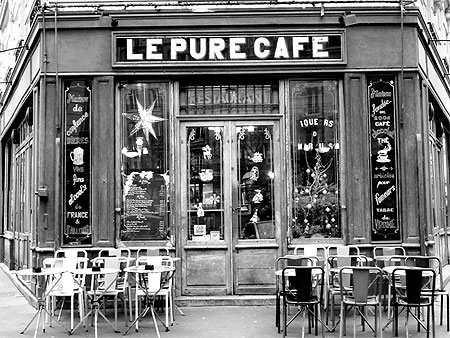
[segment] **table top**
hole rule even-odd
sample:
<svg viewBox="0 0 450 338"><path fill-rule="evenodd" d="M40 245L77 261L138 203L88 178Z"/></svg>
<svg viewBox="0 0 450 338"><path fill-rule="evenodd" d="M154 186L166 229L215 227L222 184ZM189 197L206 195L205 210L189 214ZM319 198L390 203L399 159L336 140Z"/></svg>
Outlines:
<svg viewBox="0 0 450 338"><path fill-rule="evenodd" d="M36 272L32 270L34 269L24 269L11 272L22 276L44 276L63 273L68 271L60 268L43 268L42 267L41 272Z"/></svg>
<svg viewBox="0 0 450 338"><path fill-rule="evenodd" d="M135 273L142 273L140 274L147 273L159 273L166 272L175 271L175 268L170 266L154 266L154 269L152 270L146 270L144 265L139 265L141 266L135 266L129 267L125 269L126 272Z"/></svg>
<svg viewBox="0 0 450 338"><path fill-rule="evenodd" d="M395 269L406 269L421 269L417 267L407 266L387 266L382 268L383 271L389 274L392 274ZM429 274L433 274L429 271L425 271L425 273Z"/></svg>
<svg viewBox="0 0 450 338"><path fill-rule="evenodd" d="M117 273L121 271L120 269L108 268L101 268L100 271L93 271L92 268L78 268L80 269L75 269L70 271L75 274L91 275L110 274Z"/></svg>
<svg viewBox="0 0 450 338"><path fill-rule="evenodd" d="M285 270L285 276L286 276L290 277L295 276L295 269L291 268ZM312 268L315 268L312 272L312 274L319 275L322 273L321 270L318 269L314 267L316 266L312 266ZM276 270L275 273L278 276L282 276L283 270L284 269L279 269L281 270Z"/></svg>

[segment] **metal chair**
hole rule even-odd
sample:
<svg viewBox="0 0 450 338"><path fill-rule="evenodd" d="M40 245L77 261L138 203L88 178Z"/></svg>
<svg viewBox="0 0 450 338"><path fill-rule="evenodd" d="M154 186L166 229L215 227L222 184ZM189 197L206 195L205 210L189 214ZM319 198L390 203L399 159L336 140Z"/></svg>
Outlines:
<svg viewBox="0 0 450 338"><path fill-rule="evenodd" d="M55 281L50 281L50 283L55 283L48 289L52 289L47 295L47 302L49 305L49 310L52 315L55 315L55 311L59 308L58 320L60 320L64 306L66 298L70 298L70 329L72 330L74 326L75 301L77 300L78 304L78 310L80 321L84 316L84 276L80 277L72 275L71 271L79 267L87 267L87 258L82 260L71 258L50 258L43 261L44 265L53 268L60 268L66 271L62 274L61 278Z"/></svg>
<svg viewBox="0 0 450 338"><path fill-rule="evenodd" d="M382 337L381 316L381 287L383 279L383 274L381 269L377 267L352 267L343 267L339 270L340 292L341 297L340 326L340 332L339 336L342 337L346 332L346 317L349 310L353 309L354 335L356 338L356 314L360 315L363 332L366 323L377 337L378 330L381 338ZM370 322L366 310L367 307L374 307L375 318L373 328ZM352 286L351 292L349 292L347 285L342 282L346 279L343 277L350 277Z"/></svg>
<svg viewBox="0 0 450 338"><path fill-rule="evenodd" d="M446 299L446 307L447 327L447 331L450 331L450 323L449 300L449 292L445 289L444 284L444 280L442 268L442 263L440 258L436 256L408 256L405 261L405 265L409 266L413 266L425 268L431 268L435 270L437 278L436 277L435 295L436 297L440 296L440 325L443 326L444 302L444 296Z"/></svg>
<svg viewBox="0 0 450 338"><path fill-rule="evenodd" d="M328 257L328 284L327 305L326 321L328 325L328 323L330 312L331 314L331 329L332 331L336 328L337 324L335 321L335 297L340 295L341 282L339 279L339 271L341 267L348 266L363 266L367 265L368 261L367 257L363 255L332 255ZM350 279L347 275L344 282L347 286L351 290Z"/></svg>
<svg viewBox="0 0 450 338"><path fill-rule="evenodd" d="M287 328L302 312L305 318L308 314L308 332L311 333L311 323L310 318L314 319L313 324L315 328L315 335L318 335L318 321L322 326L322 337L324 337L324 327L328 329L322 319L323 309L323 296L325 272L323 268L319 266L288 266L282 269L283 311L283 337L287 336ZM293 305L297 308L297 312L288 320L288 314L287 309L289 305Z"/></svg>
<svg viewBox="0 0 450 338"><path fill-rule="evenodd" d="M434 303L435 293L435 286L436 274L434 270L429 268L407 267L398 267L393 270L392 275L393 305L394 309L393 318L393 325L394 335L398 337L399 307L403 308L400 313L406 310L406 321L405 325L406 333L406 337L409 337L409 332L408 323L410 314L417 322L419 332L421 327L426 330L428 338L431 330L432 334L435 338ZM427 309L427 315L426 322L422 321L421 308ZM430 311L431 313L431 329L430 328ZM411 310L416 309L416 314Z"/></svg>
<svg viewBox="0 0 450 338"><path fill-rule="evenodd" d="M276 312L275 325L278 329L278 333L281 333L280 319L281 310L280 312L281 303L280 300L284 292L280 281L282 274L283 269L288 266L312 266L316 265L319 260L317 257L313 256L313 257L297 255L286 255L281 257L277 258L275 265L276 285Z"/></svg>
<svg viewBox="0 0 450 338"><path fill-rule="evenodd" d="M136 259L132 257L131 250L128 248L107 248L99 250L98 257L121 257L126 259L126 263L124 260L121 260L120 268L123 270L124 268L132 265ZM128 277L125 278L126 273L122 272L122 276L119 279L119 283L124 283L129 304L128 306L129 312L129 318L131 322L133 320L132 291L132 286Z"/></svg>
<svg viewBox="0 0 450 338"><path fill-rule="evenodd" d="M93 261L93 266L100 266L106 268L117 269L121 270L116 274L106 274L98 280L98 285L93 285L94 279L91 280L91 290L87 293L92 296L94 291L92 290L96 288L95 292L96 292L98 296L102 298L104 305L110 296L114 298L114 330L117 331L118 307L118 300L121 299L122 301L125 320L125 326L127 326L127 303L125 295L126 294L128 277L125 270L128 266L129 262L125 257L96 257Z"/></svg>
<svg viewBox="0 0 450 338"><path fill-rule="evenodd" d="M406 256L406 251L403 247L395 246L377 246L373 248L373 257L375 261L375 265L381 268L388 265L390 260L390 263L396 263L394 262L396 261L392 260L392 256Z"/></svg>
<svg viewBox="0 0 450 338"><path fill-rule="evenodd" d="M135 309L136 317L138 317L140 305L140 298L148 296L150 294L154 296L154 298L159 297L164 297L164 308L165 320L164 325L166 331L169 331L169 325L173 325L174 319L173 284L172 286L173 280L171 273L167 279L162 273L148 273L146 283L147 290L143 290L142 286L136 285L135 302ZM147 265L160 266L164 265L169 266L173 266L173 262L169 256L142 256L137 258L136 265ZM139 330L139 321L136 321L136 330Z"/></svg>

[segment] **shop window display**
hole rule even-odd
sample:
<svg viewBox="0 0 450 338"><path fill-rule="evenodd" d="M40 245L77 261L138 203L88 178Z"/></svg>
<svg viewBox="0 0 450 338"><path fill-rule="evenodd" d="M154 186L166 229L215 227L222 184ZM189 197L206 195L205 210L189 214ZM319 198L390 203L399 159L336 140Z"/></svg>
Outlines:
<svg viewBox="0 0 450 338"><path fill-rule="evenodd" d="M121 240L166 240L170 238L168 222L169 202L169 176L167 156L167 150L169 137L167 129L168 119L167 83L135 83L122 85L120 89L122 127L121 167L123 202L121 221Z"/></svg>
<svg viewBox="0 0 450 338"><path fill-rule="evenodd" d="M338 115L339 109L338 102L338 81L291 81L290 86L290 110L292 125L292 176L293 180L292 203L292 237L297 238L322 237L341 237L339 186L339 160Z"/></svg>

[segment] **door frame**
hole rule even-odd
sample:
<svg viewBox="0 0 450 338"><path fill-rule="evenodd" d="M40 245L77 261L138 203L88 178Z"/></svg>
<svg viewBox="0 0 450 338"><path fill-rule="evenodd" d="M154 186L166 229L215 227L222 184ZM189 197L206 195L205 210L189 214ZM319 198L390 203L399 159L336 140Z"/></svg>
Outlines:
<svg viewBox="0 0 450 338"><path fill-rule="evenodd" d="M282 240L286 235L286 230L282 226L282 220L286 218L286 208L281 208L286 198L285 190L281 188L285 174L285 158L282 151L283 145L280 141L283 130L282 116L268 116L257 119L245 116L203 117L196 116L188 119L177 119L175 128L180 136L180 142L175 142L175 153L179 155L175 162L176 168L181 168L175 174L176 185L174 189L178 206L175 218L177 230L177 244L182 260L181 283L181 293L185 295L194 294L267 294L273 293L275 289L275 277L273 273L273 267L276 259L285 249L286 243ZM273 157L274 169L277 173L274 178L274 205L275 239L239 239L238 226L232 211L233 201L233 191L236 187L234 176L237 169L237 143L236 126L253 125L273 125ZM187 162L186 141L189 127L207 127L224 127L223 152L223 182L231 182L232 184L224 183L223 199L224 217L224 241L213 243L188 241L187 194L187 173L185 169ZM224 267L224 274L225 282L217 285L192 285L188 279L194 274L200 273L202 262L209 259L216 260L220 267ZM239 285L239 278L251 268L244 264L257 264L255 257L259 261L263 261L265 265L258 267L264 275L264 283L256 285Z"/></svg>

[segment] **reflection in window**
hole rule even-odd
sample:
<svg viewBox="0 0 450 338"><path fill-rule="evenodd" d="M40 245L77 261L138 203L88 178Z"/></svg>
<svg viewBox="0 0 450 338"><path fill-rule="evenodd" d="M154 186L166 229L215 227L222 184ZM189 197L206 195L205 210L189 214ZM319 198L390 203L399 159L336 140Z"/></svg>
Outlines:
<svg viewBox="0 0 450 338"><path fill-rule="evenodd" d="M339 186L339 158L338 119L338 81L292 81L290 85L290 101L292 124L292 154L293 164L292 168L293 186L292 234L294 238L303 237L341 237Z"/></svg>
<svg viewBox="0 0 450 338"><path fill-rule="evenodd" d="M168 219L169 197L169 185L167 151L169 135L167 131L168 113L167 84L151 83L124 84L120 90L122 123L121 142L121 167L123 194L123 211L121 219L121 240L150 240L167 239L169 235Z"/></svg>
<svg viewBox="0 0 450 338"><path fill-rule="evenodd" d="M261 125L259 126L238 126L236 131L238 142L238 162L237 179L239 183L238 198L238 209L234 212L238 212L239 236L240 239L274 239L275 235L274 190L273 180L274 176L273 149L273 127Z"/></svg>
<svg viewBox="0 0 450 338"><path fill-rule="evenodd" d="M187 169L188 177L188 218L189 222L188 231L188 236L189 240L200 241L215 241L224 239L223 211L223 193L222 189L223 183L223 127L190 127L188 130L187 140L188 165Z"/></svg>

